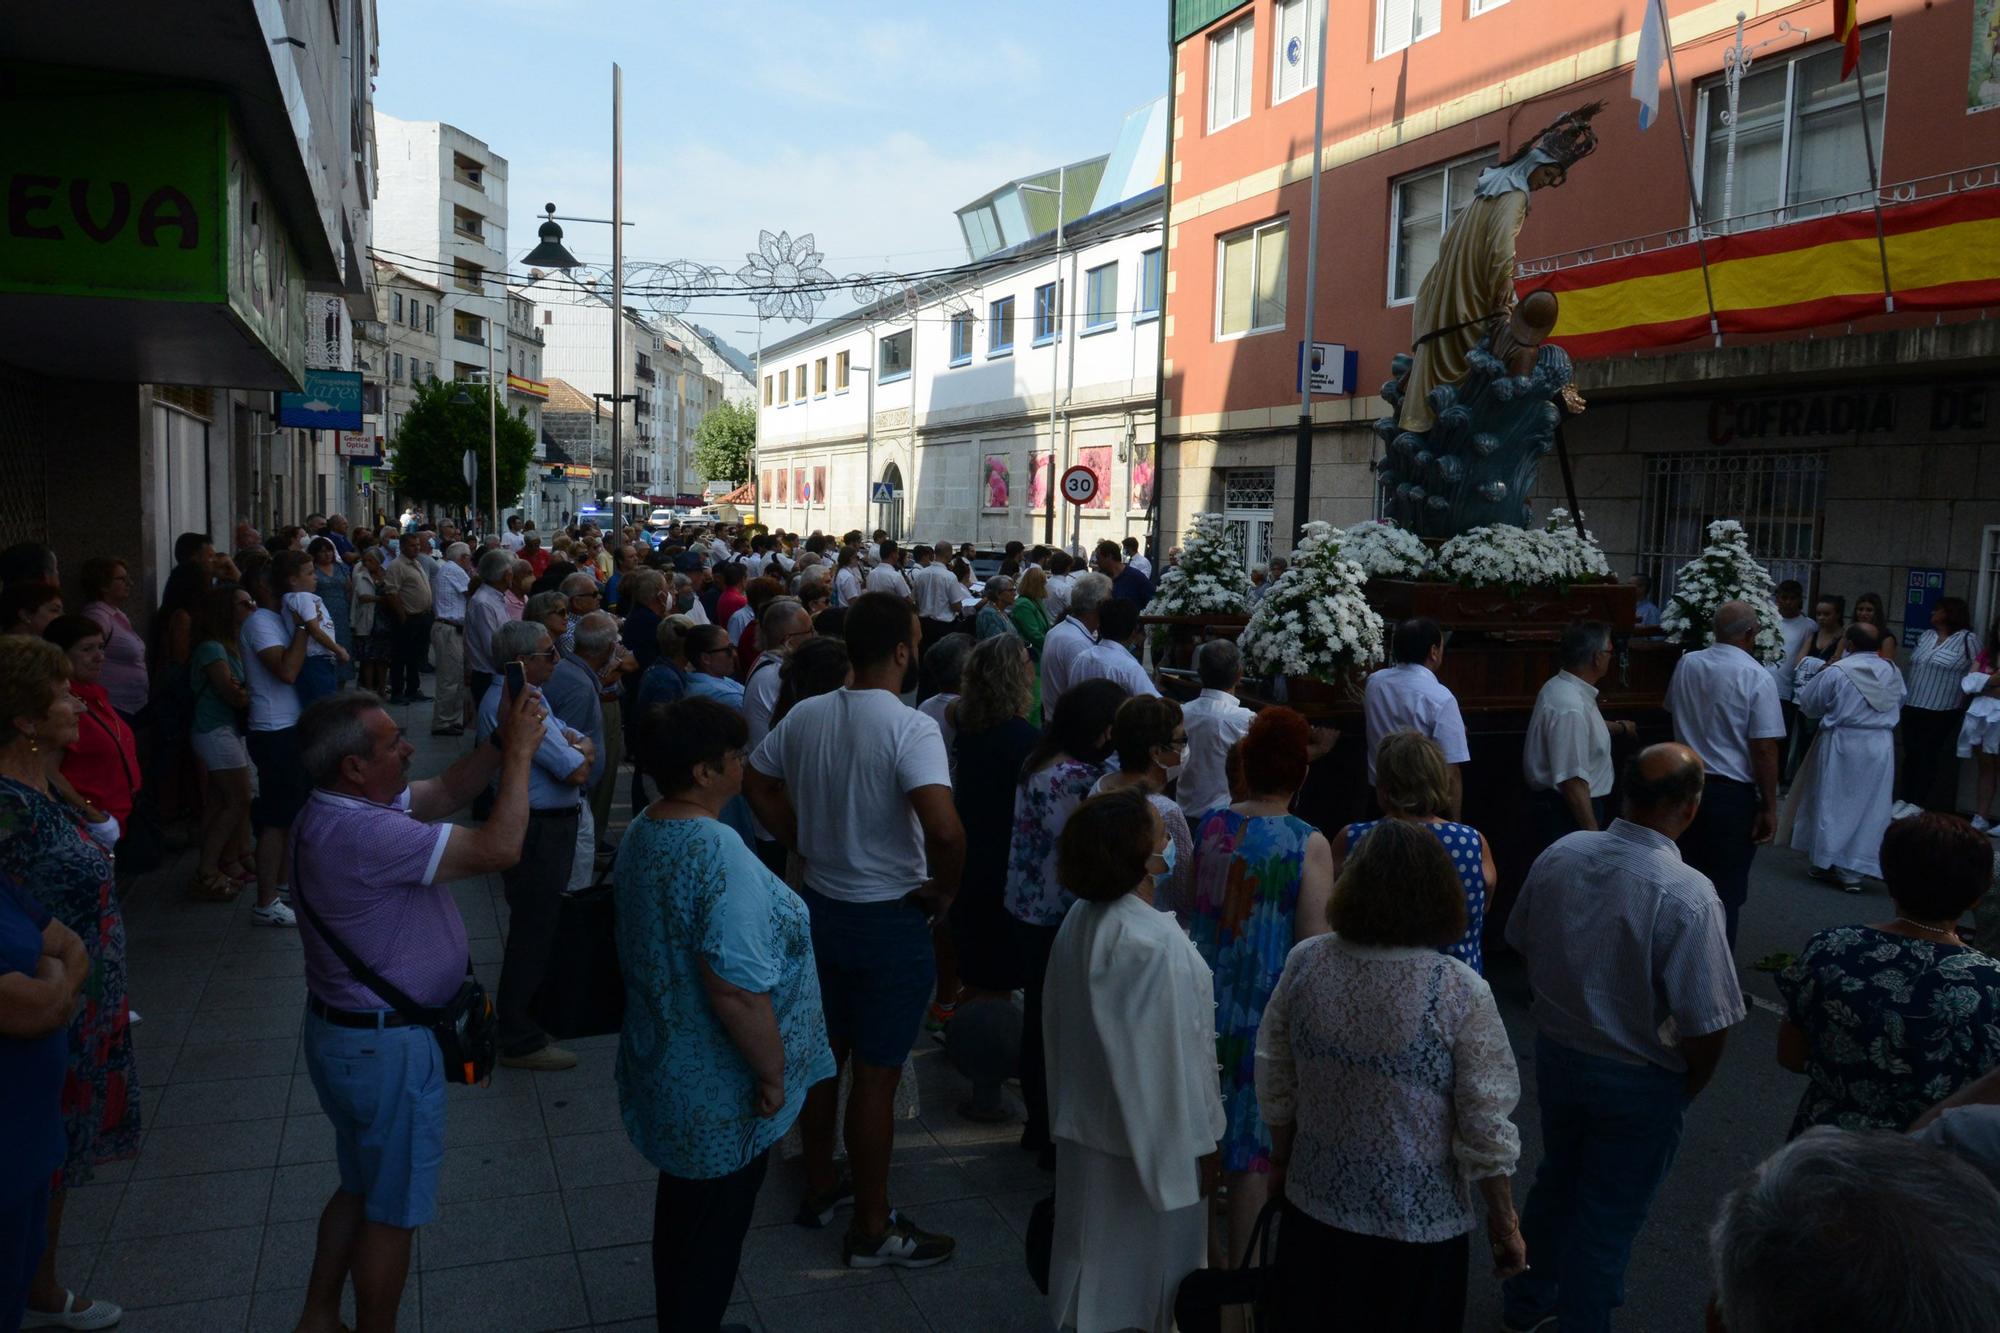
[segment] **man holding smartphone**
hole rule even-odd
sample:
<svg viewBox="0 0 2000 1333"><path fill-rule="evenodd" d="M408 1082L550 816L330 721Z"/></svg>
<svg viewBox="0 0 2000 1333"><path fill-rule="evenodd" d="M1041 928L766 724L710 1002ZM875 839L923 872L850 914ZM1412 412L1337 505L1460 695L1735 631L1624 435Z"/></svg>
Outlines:
<svg viewBox="0 0 2000 1333"><path fill-rule="evenodd" d="M519 862L501 874L510 916L496 1003L500 1065L512 1068L555 1071L575 1067L576 1055L555 1045L527 1013L547 971L562 894L568 884L579 837L579 805L595 763L595 748L588 738L567 727L551 713L542 719L543 735L530 771L526 825ZM556 647L544 625L523 620L504 623L493 634L492 656L500 673L479 703L477 737L483 743L494 735L503 700L526 691L538 700L556 665Z"/></svg>

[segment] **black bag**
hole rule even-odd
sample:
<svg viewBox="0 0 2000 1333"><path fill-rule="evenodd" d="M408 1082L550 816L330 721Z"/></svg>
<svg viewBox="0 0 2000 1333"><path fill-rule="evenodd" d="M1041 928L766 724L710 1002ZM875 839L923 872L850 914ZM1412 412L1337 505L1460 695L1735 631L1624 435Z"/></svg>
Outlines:
<svg viewBox="0 0 2000 1333"><path fill-rule="evenodd" d="M428 1029L439 1045L447 1082L483 1086L489 1081L497 1056L497 1017L491 1000L473 972L468 958L466 977L454 999L444 1006L421 1006L361 960L324 922L301 893L298 853L305 849L295 845L293 899L319 934L352 974L412 1024Z"/></svg>
<svg viewBox="0 0 2000 1333"><path fill-rule="evenodd" d="M1206 1269L1194 1271L1182 1280L1175 1299L1174 1314L1180 1333L1220 1333L1222 1310L1232 1307L1250 1307L1245 1327L1253 1333L1273 1333L1277 1328L1272 1307L1275 1278L1272 1255L1272 1222L1283 1207L1282 1199L1268 1201L1256 1219L1246 1250L1244 1264L1236 1269Z"/></svg>
<svg viewBox="0 0 2000 1333"><path fill-rule="evenodd" d="M626 1003L626 993L616 946L614 886L605 882L563 896L554 930L547 970L529 1008L530 1016L555 1040L616 1034L621 1030Z"/></svg>
<svg viewBox="0 0 2000 1333"><path fill-rule="evenodd" d="M1029 1274L1040 1292L1046 1297L1049 1290L1053 1243L1054 1209L1054 1195L1039 1199L1033 1206L1024 1239Z"/></svg>

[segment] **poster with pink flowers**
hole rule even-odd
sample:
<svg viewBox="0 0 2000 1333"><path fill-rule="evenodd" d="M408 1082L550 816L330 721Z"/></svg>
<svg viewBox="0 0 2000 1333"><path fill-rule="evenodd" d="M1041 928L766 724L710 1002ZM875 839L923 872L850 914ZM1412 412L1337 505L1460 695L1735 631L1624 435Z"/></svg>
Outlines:
<svg viewBox="0 0 2000 1333"><path fill-rule="evenodd" d="M1097 483L1095 496L1082 507L1088 510L1105 510L1110 507L1112 450L1109 446L1081 447L1077 452L1078 464L1092 473Z"/></svg>
<svg viewBox="0 0 2000 1333"><path fill-rule="evenodd" d="M762 503L767 505L772 502L773 494L773 485L771 471L767 470L762 473L761 493Z"/></svg>
<svg viewBox="0 0 2000 1333"><path fill-rule="evenodd" d="M1147 511L1152 507L1155 462L1152 445L1142 446L1134 445L1131 458L1128 508L1133 511Z"/></svg>
<svg viewBox="0 0 2000 1333"><path fill-rule="evenodd" d="M1009 455L1003 453L987 454L984 460L984 508L991 510L1006 510L1010 501L1010 478Z"/></svg>
<svg viewBox="0 0 2000 1333"><path fill-rule="evenodd" d="M827 481L827 468L823 465L816 465L813 469L813 473L811 491L812 503L816 506L824 507L827 503L826 485Z"/></svg>
<svg viewBox="0 0 2000 1333"><path fill-rule="evenodd" d="M776 471L776 486L775 503L781 506L788 504L788 469L781 468Z"/></svg>
<svg viewBox="0 0 2000 1333"><path fill-rule="evenodd" d="M801 506L809 505L813 499L807 488L807 476L805 468L801 466L793 469L793 483L792 487L795 502Z"/></svg>
<svg viewBox="0 0 2000 1333"><path fill-rule="evenodd" d="M1049 452L1033 452L1031 456L1031 470L1028 508L1030 512L1038 512L1046 509L1050 501L1053 478L1053 455Z"/></svg>

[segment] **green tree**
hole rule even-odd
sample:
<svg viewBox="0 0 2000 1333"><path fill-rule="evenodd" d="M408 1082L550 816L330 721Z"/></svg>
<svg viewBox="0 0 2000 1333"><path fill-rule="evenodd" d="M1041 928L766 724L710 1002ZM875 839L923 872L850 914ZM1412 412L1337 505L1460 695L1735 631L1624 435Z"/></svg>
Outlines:
<svg viewBox="0 0 2000 1333"><path fill-rule="evenodd" d="M696 468L703 480L726 480L741 483L748 475L748 461L756 440L756 413L754 408L725 401L703 417L696 430L693 457Z"/></svg>
<svg viewBox="0 0 2000 1333"><path fill-rule="evenodd" d="M468 505L483 512L488 502L489 435L487 386L432 380L418 389L416 399L389 447L389 462L399 491L425 505ZM498 492L503 506L512 504L522 493L536 440L528 424L505 409L503 402L497 414ZM477 492L468 492L462 461L468 448L477 459ZM471 398L468 405L451 401L462 389Z"/></svg>

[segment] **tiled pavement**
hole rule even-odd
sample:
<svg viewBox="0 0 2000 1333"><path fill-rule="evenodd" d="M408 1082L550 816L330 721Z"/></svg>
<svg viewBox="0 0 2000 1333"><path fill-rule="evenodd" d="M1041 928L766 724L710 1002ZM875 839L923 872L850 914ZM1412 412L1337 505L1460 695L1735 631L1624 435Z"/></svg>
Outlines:
<svg viewBox="0 0 2000 1333"><path fill-rule="evenodd" d="M188 902L178 892L186 873L159 873L126 885L132 1006L144 1017L135 1032L147 1127L137 1160L106 1169L70 1195L59 1272L66 1284L125 1304L129 1330L290 1330L301 1308L319 1211L336 1182L330 1127L321 1115L298 1049L305 991L297 933L251 926L248 893L232 907ZM559 1075L498 1070L488 1089L450 1088L439 1219L420 1232L399 1328L431 1330L652 1329L650 1250L654 1171L631 1147L621 1126L612 1074L616 1037L577 1042L581 1066ZM933 1330L1046 1333L1039 1298L1025 1272L1020 1235L1031 1207L1052 1182L1012 1143L1019 1128L969 1125L952 1112L964 1088L931 1042L918 1054L923 1116L899 1123L891 1197L928 1227L957 1236L959 1252L947 1266L920 1272L849 1272L839 1264L840 1224L809 1232L789 1222L803 1183L798 1162L773 1162L749 1235L732 1318L764 1333ZM497 979L505 909L496 878L454 884L477 966L490 987ZM418 734L415 774L438 772L453 753ZM415 734L427 723L428 708L395 711Z"/></svg>

